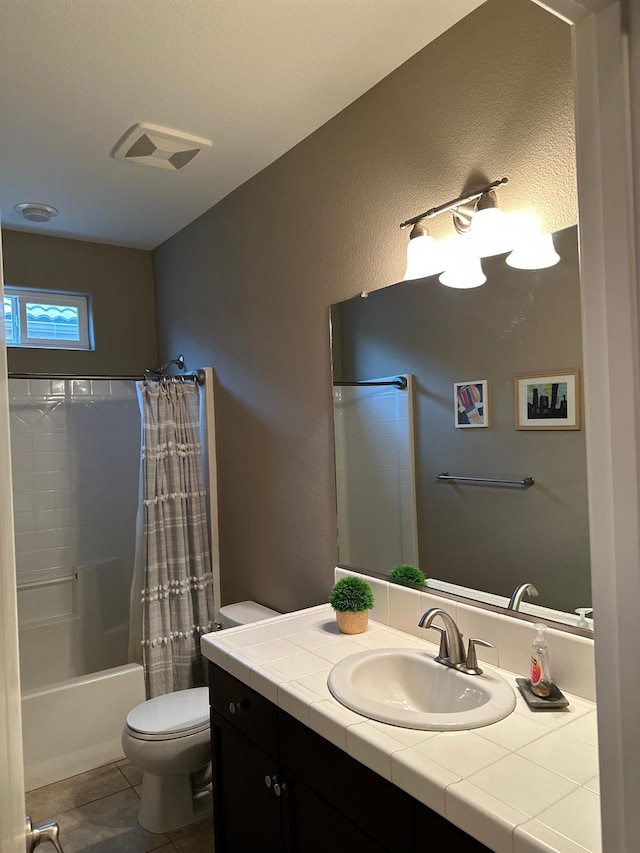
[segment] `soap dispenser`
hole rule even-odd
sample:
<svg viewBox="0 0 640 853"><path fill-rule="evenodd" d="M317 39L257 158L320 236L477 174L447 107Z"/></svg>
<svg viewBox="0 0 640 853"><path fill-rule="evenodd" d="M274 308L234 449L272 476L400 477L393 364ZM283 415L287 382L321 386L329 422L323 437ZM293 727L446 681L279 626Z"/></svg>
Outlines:
<svg viewBox="0 0 640 853"><path fill-rule="evenodd" d="M546 625L537 623L534 627L536 634L532 644L530 667L530 681L531 691L536 695L544 698L549 696L551 691L551 678L549 666L549 660L548 647L546 641Z"/></svg>

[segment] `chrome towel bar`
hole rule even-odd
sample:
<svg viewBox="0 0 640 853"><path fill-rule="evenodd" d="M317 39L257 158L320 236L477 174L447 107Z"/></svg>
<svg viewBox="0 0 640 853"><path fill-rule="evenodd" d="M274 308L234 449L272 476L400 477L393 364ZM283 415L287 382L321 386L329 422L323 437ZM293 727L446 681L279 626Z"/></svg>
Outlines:
<svg viewBox="0 0 640 853"><path fill-rule="evenodd" d="M444 472L436 476L436 479L440 481L458 481L463 482L486 483L513 485L518 485L527 488L535 484L535 479L529 476L519 479L506 479L482 477L457 476L448 474L448 472Z"/></svg>

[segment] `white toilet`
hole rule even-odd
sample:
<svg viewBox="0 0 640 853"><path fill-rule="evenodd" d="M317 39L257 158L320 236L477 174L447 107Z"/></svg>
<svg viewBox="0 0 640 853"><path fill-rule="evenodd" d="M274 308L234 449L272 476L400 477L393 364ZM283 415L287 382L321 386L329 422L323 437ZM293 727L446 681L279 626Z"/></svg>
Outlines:
<svg viewBox="0 0 640 853"><path fill-rule="evenodd" d="M122 735L122 747L125 754L133 764L143 771L142 794L139 815L139 824L153 833L165 833L188 825L205 816L212 804L211 785L209 696L207 687L198 687L156 697L137 706L129 712ZM221 627L226 628L260 621L280 614L251 600L220 607L219 615Z"/></svg>

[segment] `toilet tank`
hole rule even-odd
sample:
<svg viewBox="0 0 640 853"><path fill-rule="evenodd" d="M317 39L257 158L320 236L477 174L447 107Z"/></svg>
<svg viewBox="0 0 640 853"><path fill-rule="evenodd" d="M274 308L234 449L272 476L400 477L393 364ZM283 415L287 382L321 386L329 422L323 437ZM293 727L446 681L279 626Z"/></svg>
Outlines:
<svg viewBox="0 0 640 853"><path fill-rule="evenodd" d="M219 611L219 621L223 628L228 628L243 625L281 615L278 611L271 609L253 601L245 601L222 606Z"/></svg>

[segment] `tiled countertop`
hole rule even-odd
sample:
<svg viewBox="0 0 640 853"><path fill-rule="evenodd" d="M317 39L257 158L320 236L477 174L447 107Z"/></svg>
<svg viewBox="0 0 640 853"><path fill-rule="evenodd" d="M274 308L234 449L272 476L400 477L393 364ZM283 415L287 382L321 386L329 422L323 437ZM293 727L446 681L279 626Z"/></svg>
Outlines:
<svg viewBox="0 0 640 853"><path fill-rule="evenodd" d="M509 717L493 725L468 731L445 733L410 730L368 720L342 706L328 693L327 676L333 665L344 657L367 649L397 647L438 649L431 643L370 620L367 632L352 638L339 633L331 606L323 605L250 625L205 635L201 642L204 655L338 747L498 853L601 853L596 717L594 703L566 694L571 706L557 712L531 712L515 686L515 674L493 667L513 686L517 696L516 709Z"/></svg>

